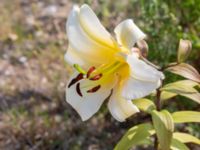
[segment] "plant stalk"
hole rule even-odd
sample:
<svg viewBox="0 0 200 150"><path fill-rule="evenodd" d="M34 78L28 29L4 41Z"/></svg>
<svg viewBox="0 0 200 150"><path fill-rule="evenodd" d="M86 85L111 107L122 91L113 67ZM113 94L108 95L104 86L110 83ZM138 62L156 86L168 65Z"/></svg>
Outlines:
<svg viewBox="0 0 200 150"><path fill-rule="evenodd" d="M156 91L156 99L155 103L156 107L156 110L159 111L161 110L161 98L160 100L161 94L161 90L160 90L163 84L163 80L161 83L161 85ZM154 149L157 150L158 150L158 143L159 145L157 135L155 135L154 145Z"/></svg>
<svg viewBox="0 0 200 150"><path fill-rule="evenodd" d="M156 108L159 112L161 109L161 99L160 101L161 92L160 87L158 90L157 88L156 97L156 103L155 101L156 105Z"/></svg>

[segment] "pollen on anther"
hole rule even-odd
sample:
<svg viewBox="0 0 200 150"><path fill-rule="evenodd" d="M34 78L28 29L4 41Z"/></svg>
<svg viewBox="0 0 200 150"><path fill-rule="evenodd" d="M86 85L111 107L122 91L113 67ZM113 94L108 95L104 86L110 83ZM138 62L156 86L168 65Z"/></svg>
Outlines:
<svg viewBox="0 0 200 150"><path fill-rule="evenodd" d="M87 78L89 78L91 74L96 68L93 66L91 67L90 67L87 73Z"/></svg>
<svg viewBox="0 0 200 150"><path fill-rule="evenodd" d="M69 88L80 80L83 79L83 74L81 73L77 75L76 78L72 79L68 86L68 88Z"/></svg>
<svg viewBox="0 0 200 150"><path fill-rule="evenodd" d="M95 77L89 78L89 80L99 80L103 75L102 74L98 74L98 75L93 76Z"/></svg>
<svg viewBox="0 0 200 150"><path fill-rule="evenodd" d="M80 89L80 84L79 82L76 86L76 90L78 94L78 95L82 97L83 96Z"/></svg>
<svg viewBox="0 0 200 150"><path fill-rule="evenodd" d="M82 77L85 76L81 73L79 74L78 75L76 78L78 81L84 78Z"/></svg>
<svg viewBox="0 0 200 150"><path fill-rule="evenodd" d="M101 85L97 85L99 86L96 86L86 92L91 93L92 93L96 92L100 89Z"/></svg>

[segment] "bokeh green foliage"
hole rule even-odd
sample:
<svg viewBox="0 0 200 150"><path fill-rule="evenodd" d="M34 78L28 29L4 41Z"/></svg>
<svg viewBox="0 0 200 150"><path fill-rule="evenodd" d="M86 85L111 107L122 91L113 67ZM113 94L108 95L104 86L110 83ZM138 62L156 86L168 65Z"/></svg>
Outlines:
<svg viewBox="0 0 200 150"><path fill-rule="evenodd" d="M99 0L98 2L99 4L97 9L94 9L98 16L106 27L112 32L115 24L127 18L131 18L134 19L135 23L140 26L143 30L148 36L148 43L150 48L149 59L160 65L165 65L171 61L175 61L176 57L176 53L179 39L187 39L192 41L193 48L193 52L190 56L191 60L197 60L199 56L200 44L200 40L199 36L200 30L200 4L198 0L189 0L185 1L179 0L173 1L175 0L126 0L122 1L104 0ZM90 0L82 0L76 2L83 3L87 3L92 6L94 5L94 1ZM116 19L116 23L112 23L112 20Z"/></svg>

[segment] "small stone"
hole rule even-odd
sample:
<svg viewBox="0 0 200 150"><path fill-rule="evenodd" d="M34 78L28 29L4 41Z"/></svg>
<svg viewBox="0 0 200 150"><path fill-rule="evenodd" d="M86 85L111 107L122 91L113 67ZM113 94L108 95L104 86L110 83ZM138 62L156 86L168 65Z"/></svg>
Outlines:
<svg viewBox="0 0 200 150"><path fill-rule="evenodd" d="M24 64L25 63L27 62L27 58L25 56L21 56L19 59L20 62Z"/></svg>
<svg viewBox="0 0 200 150"><path fill-rule="evenodd" d="M11 32L8 36L10 40L15 41L19 38L18 37L16 34L12 33Z"/></svg>
<svg viewBox="0 0 200 150"><path fill-rule="evenodd" d="M58 10L58 7L55 5L49 5L51 6L47 6L46 9L45 7L42 13L43 16L54 16Z"/></svg>

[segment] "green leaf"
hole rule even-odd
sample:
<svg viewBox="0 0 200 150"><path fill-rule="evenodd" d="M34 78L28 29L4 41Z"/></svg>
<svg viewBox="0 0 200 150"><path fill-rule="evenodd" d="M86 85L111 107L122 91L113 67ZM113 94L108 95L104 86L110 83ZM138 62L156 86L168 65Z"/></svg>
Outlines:
<svg viewBox="0 0 200 150"><path fill-rule="evenodd" d="M142 141L137 144L137 146L141 146L139 145L143 146L146 145L150 146L148 145L153 145L152 139L150 137L146 137L148 138L142 140Z"/></svg>
<svg viewBox="0 0 200 150"><path fill-rule="evenodd" d="M179 81L171 83L170 83L166 85L162 88L160 89L163 91L165 91L178 94L191 94L199 92L194 88L193 87L199 84L195 82L190 80L181 80L183 81Z"/></svg>
<svg viewBox="0 0 200 150"><path fill-rule="evenodd" d="M114 149L115 150L127 150L133 146L140 144L147 139L149 139L147 138L153 134L155 133L153 131L152 133L153 127L150 123L143 123L145 124L141 124L133 127L128 130L127 132L118 143Z"/></svg>
<svg viewBox="0 0 200 150"><path fill-rule="evenodd" d="M178 56L177 61L180 62L184 62L188 57L190 53L192 48L192 44L191 43L189 40L184 40L180 39L178 51Z"/></svg>
<svg viewBox="0 0 200 150"><path fill-rule="evenodd" d="M164 91L162 91L161 94L161 101L167 100L172 98L178 95L178 94L170 92Z"/></svg>
<svg viewBox="0 0 200 150"><path fill-rule="evenodd" d="M185 63L180 63L180 64L172 66L166 69L166 70L171 72L175 74L177 74L186 78L194 81L200 83L200 75L196 69L190 65Z"/></svg>
<svg viewBox="0 0 200 150"><path fill-rule="evenodd" d="M176 132L173 134L173 138L178 140L183 143L192 143L200 145L200 139L197 138L191 135L186 133Z"/></svg>
<svg viewBox="0 0 200 150"><path fill-rule="evenodd" d="M181 94L181 95L190 99L200 104L200 93L194 93L190 94Z"/></svg>
<svg viewBox="0 0 200 150"><path fill-rule="evenodd" d="M160 148L161 146L162 150L169 150L170 148L172 137L173 132L174 130L174 126L173 119L169 112L165 110L164 110L160 112L159 112L155 110L153 112L152 110L152 115L153 123L158 139L158 140L160 144Z"/></svg>
<svg viewBox="0 0 200 150"><path fill-rule="evenodd" d="M200 122L200 112L192 111L177 111L179 112L174 112L172 115L173 118L175 123L181 123L196 122Z"/></svg>
<svg viewBox="0 0 200 150"><path fill-rule="evenodd" d="M143 98L145 99L136 99L132 101L134 105L135 105L141 110L145 112L148 112L149 113L157 107L155 105L151 100L147 99Z"/></svg>
<svg viewBox="0 0 200 150"><path fill-rule="evenodd" d="M172 143L170 148L173 150L190 150L185 144L176 139L172 139Z"/></svg>
<svg viewBox="0 0 200 150"><path fill-rule="evenodd" d="M196 102L200 104L200 93L196 92L198 93L186 94L179 94L179 95L183 96L190 99L190 100L194 100L192 101ZM175 93L170 92L162 91L161 96L161 100L164 101L172 98L178 95L178 94Z"/></svg>
<svg viewBox="0 0 200 150"><path fill-rule="evenodd" d="M196 82L191 80L179 80L181 81L177 81L176 84L181 85L186 85L190 87L194 87L198 85L200 85Z"/></svg>
<svg viewBox="0 0 200 150"><path fill-rule="evenodd" d="M171 98L179 94L180 95L188 98L198 103L200 103L200 94L194 87L199 85L198 83L190 80L181 80L183 81L179 81L172 83L170 83L166 85L161 89L162 91L161 96L161 100L166 100Z"/></svg>

